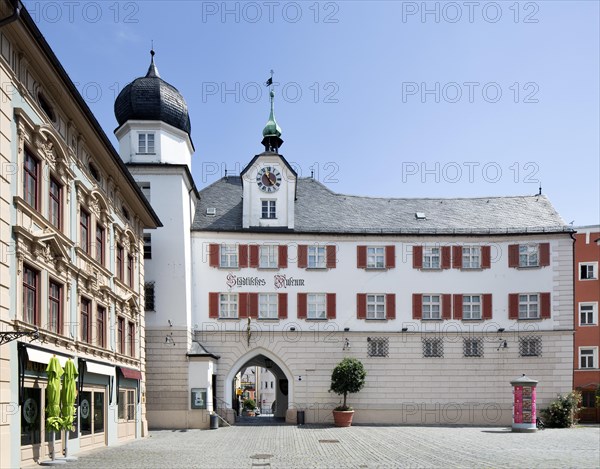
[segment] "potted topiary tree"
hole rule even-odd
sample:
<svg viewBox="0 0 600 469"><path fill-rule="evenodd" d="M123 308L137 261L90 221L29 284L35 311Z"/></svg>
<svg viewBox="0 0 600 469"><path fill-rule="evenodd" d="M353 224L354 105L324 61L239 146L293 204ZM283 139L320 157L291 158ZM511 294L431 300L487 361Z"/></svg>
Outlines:
<svg viewBox="0 0 600 469"><path fill-rule="evenodd" d="M334 369L332 373L330 390L339 395L343 395L343 404L335 408L333 411L334 422L336 426L341 427L351 426L354 411L351 407L347 405L347 393L358 393L365 385L366 371L362 363L358 359L346 357Z"/></svg>
<svg viewBox="0 0 600 469"><path fill-rule="evenodd" d="M249 398L243 401L243 407L244 415L249 416L255 416L256 404L254 400Z"/></svg>

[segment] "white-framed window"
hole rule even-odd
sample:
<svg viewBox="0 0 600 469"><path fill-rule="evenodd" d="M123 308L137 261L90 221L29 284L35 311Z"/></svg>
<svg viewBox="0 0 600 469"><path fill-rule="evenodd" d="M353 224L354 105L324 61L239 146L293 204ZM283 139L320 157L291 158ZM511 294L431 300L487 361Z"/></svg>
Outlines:
<svg viewBox="0 0 600 469"><path fill-rule="evenodd" d="M481 246L464 246L462 249L462 268L467 269L476 269L481 268Z"/></svg>
<svg viewBox="0 0 600 469"><path fill-rule="evenodd" d="M278 319L278 295L271 293L259 293L259 313L258 317L262 319Z"/></svg>
<svg viewBox="0 0 600 469"><path fill-rule="evenodd" d="M367 247L367 268L385 268L385 247Z"/></svg>
<svg viewBox="0 0 600 469"><path fill-rule="evenodd" d="M308 268L326 268L326 246L308 246L307 250L308 264Z"/></svg>
<svg viewBox="0 0 600 469"><path fill-rule="evenodd" d="M136 397L136 391L132 389L124 389L119 389L118 410L118 418L120 422L127 421L134 421L136 416L136 406L137 402Z"/></svg>
<svg viewBox="0 0 600 469"><path fill-rule="evenodd" d="M261 245L259 248L259 268L278 268L278 245Z"/></svg>
<svg viewBox="0 0 600 469"><path fill-rule="evenodd" d="M440 269L440 263L441 249L438 247L424 247L423 252L423 263L422 265L423 269Z"/></svg>
<svg viewBox="0 0 600 469"><path fill-rule="evenodd" d="M482 312L481 295L463 295L463 319L482 319Z"/></svg>
<svg viewBox="0 0 600 469"><path fill-rule="evenodd" d="M598 262L586 262L584 263L579 263L579 280L593 280L598 279Z"/></svg>
<svg viewBox="0 0 600 469"><path fill-rule="evenodd" d="M138 154L155 154L155 133L138 133Z"/></svg>
<svg viewBox="0 0 600 469"><path fill-rule="evenodd" d="M386 298L384 294L367 294L367 298L366 307L367 305L366 318L369 319L386 319L386 312L385 308L386 304Z"/></svg>
<svg viewBox="0 0 600 469"><path fill-rule="evenodd" d="M539 266L539 244L528 244L526 245L519 245L519 267L535 267Z"/></svg>
<svg viewBox="0 0 600 469"><path fill-rule="evenodd" d="M598 325L598 302L591 302L587 303L581 302L579 304L579 326Z"/></svg>
<svg viewBox="0 0 600 469"><path fill-rule="evenodd" d="M536 292L536 294L519 294L519 319L536 319L540 317L539 304L539 296Z"/></svg>
<svg viewBox="0 0 600 469"><path fill-rule="evenodd" d="M368 337L367 340L367 349L369 357L388 357L389 351L389 338L385 337Z"/></svg>
<svg viewBox="0 0 600 469"><path fill-rule="evenodd" d="M480 338L463 338L463 352L465 357L483 357L483 340Z"/></svg>
<svg viewBox="0 0 600 469"><path fill-rule="evenodd" d="M229 319L238 318L238 294L234 293L221 293L219 300L219 318Z"/></svg>
<svg viewBox="0 0 600 469"><path fill-rule="evenodd" d="M593 369L598 368L598 347L579 347L579 359L580 369Z"/></svg>
<svg viewBox="0 0 600 469"><path fill-rule="evenodd" d="M533 337L530 336L526 337L519 337L519 352L520 356L525 357L534 357L541 356L542 352L542 342L541 337Z"/></svg>
<svg viewBox="0 0 600 469"><path fill-rule="evenodd" d="M441 300L440 295L422 295L422 319L426 320L429 319L441 319Z"/></svg>
<svg viewBox="0 0 600 469"><path fill-rule="evenodd" d="M443 357L443 342L442 338L422 338L423 354L424 357Z"/></svg>
<svg viewBox="0 0 600 469"><path fill-rule="evenodd" d="M307 319L327 319L326 310L326 294L318 293L316 294L307 294Z"/></svg>
<svg viewBox="0 0 600 469"><path fill-rule="evenodd" d="M261 219L276 219L276 200L261 200Z"/></svg>
<svg viewBox="0 0 600 469"><path fill-rule="evenodd" d="M220 245L220 267L237 268L238 266L238 246L234 244L230 245Z"/></svg>

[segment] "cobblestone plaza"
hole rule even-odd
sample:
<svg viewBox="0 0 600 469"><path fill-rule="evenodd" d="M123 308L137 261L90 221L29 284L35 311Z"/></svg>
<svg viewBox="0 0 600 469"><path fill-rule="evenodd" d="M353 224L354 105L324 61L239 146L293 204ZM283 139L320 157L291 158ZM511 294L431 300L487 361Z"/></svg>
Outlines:
<svg viewBox="0 0 600 469"><path fill-rule="evenodd" d="M153 431L148 438L115 447L105 448L82 454L77 462L67 464L71 468L89 469L94 468L250 468L374 468L417 467L424 468L451 467L490 468L523 467L553 468L558 467L595 468L600 467L600 430L598 426L578 427L571 429L548 429L531 434L513 433L507 427L427 427L405 426L356 426L345 428L312 425L286 426L237 426L215 430Z"/></svg>

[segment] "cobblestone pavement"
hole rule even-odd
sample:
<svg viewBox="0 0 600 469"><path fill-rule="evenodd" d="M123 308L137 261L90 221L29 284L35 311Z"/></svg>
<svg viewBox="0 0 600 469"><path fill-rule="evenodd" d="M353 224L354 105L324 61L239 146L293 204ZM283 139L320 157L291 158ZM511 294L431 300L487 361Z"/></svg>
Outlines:
<svg viewBox="0 0 600 469"><path fill-rule="evenodd" d="M152 431L148 438L114 447L104 448L81 454L77 462L68 463L65 467L113 469L128 468L387 468L403 467L442 468L459 467L485 468L528 467L551 468L557 467L600 468L600 427L578 427L571 429L548 429L533 434L513 433L508 428L472 427L355 426L347 428L306 425L261 427L239 426L214 430Z"/></svg>

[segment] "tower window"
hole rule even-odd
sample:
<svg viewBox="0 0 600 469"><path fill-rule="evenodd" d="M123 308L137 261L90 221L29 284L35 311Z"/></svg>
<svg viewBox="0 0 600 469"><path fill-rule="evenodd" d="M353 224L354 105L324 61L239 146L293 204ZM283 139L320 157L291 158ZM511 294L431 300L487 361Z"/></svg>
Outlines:
<svg viewBox="0 0 600 469"><path fill-rule="evenodd" d="M144 259L152 259L152 244L151 233L144 233L143 237L144 243Z"/></svg>
<svg viewBox="0 0 600 469"><path fill-rule="evenodd" d="M274 200L263 200L262 203L262 214L261 218L266 219L275 219L276 217L276 201Z"/></svg>
<svg viewBox="0 0 600 469"><path fill-rule="evenodd" d="M138 136L138 154L155 154L155 133L139 133Z"/></svg>
<svg viewBox="0 0 600 469"><path fill-rule="evenodd" d="M150 182L137 182L138 186L143 194L150 203L151 200L151 186Z"/></svg>

